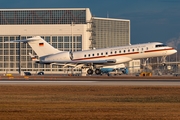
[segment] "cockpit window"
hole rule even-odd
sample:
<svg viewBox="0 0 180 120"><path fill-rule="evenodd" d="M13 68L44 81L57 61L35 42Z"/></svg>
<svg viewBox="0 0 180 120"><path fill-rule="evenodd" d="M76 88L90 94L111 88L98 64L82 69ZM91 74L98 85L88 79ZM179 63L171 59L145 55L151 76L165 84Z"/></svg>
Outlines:
<svg viewBox="0 0 180 120"><path fill-rule="evenodd" d="M158 45L154 46L156 47L166 47L168 45L160 44Z"/></svg>

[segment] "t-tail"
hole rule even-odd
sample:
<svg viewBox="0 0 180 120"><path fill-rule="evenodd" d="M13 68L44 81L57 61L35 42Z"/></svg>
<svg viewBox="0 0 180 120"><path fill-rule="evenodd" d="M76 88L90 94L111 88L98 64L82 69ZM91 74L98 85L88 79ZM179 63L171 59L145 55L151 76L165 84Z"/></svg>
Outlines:
<svg viewBox="0 0 180 120"><path fill-rule="evenodd" d="M61 51L60 51L52 46L39 36L34 36L36 37L29 38L25 40L15 40L10 42L21 42L28 43L33 50L34 50L38 57L46 56L48 55L55 54L59 52L63 52Z"/></svg>

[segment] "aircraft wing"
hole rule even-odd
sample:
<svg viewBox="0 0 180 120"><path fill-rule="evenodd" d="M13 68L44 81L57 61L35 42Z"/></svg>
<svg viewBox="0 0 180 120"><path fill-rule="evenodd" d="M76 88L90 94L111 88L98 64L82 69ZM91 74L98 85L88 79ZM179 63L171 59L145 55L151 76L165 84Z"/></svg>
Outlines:
<svg viewBox="0 0 180 120"><path fill-rule="evenodd" d="M122 63L127 62L133 60L131 58L127 57L118 57L115 59L98 59L84 60L85 59L81 60L80 59L68 60L69 61L65 60L64 61L62 60L56 60L58 61L54 60L52 61L50 60L42 60L39 62L47 64L55 63L64 64L87 64L88 63L99 64L114 63Z"/></svg>
<svg viewBox="0 0 180 120"><path fill-rule="evenodd" d="M52 64L50 63L56 64L60 64L58 65L65 64L81 64L90 63L97 64L112 63L116 63L116 60L114 59L110 59L106 60L79 60L65 61L49 61L43 60L39 62L46 64Z"/></svg>
<svg viewBox="0 0 180 120"><path fill-rule="evenodd" d="M88 60L78 61L39 61L39 63L46 64L51 64L61 66L63 66L63 68L70 67L78 68L85 67L87 66L85 65L92 64L101 64L110 63L114 63L117 61L113 59L108 59L110 60L97 60L99 61L95 60L97 61L93 60L90 60L86 61Z"/></svg>

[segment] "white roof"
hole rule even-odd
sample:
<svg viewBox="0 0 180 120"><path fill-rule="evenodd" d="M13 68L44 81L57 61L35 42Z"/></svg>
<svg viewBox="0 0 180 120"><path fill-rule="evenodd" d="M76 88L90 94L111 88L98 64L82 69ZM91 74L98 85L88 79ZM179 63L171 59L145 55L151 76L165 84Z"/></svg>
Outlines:
<svg viewBox="0 0 180 120"><path fill-rule="evenodd" d="M105 18L97 17L93 17L93 19L97 19L106 20L110 20L123 21L129 21L131 20L123 19L111 18Z"/></svg>
<svg viewBox="0 0 180 120"><path fill-rule="evenodd" d="M85 10L90 8L27 8L29 9L25 8L27 9L0 9L0 11L17 11L17 10L19 11L30 10L28 11L33 10Z"/></svg>

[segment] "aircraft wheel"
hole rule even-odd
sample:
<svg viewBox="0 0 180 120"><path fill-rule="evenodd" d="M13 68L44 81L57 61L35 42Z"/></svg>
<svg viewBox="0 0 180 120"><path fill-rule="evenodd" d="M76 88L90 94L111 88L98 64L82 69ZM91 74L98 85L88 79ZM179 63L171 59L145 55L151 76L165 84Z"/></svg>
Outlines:
<svg viewBox="0 0 180 120"><path fill-rule="evenodd" d="M101 70L100 69L96 69L95 72L97 75L101 74Z"/></svg>
<svg viewBox="0 0 180 120"><path fill-rule="evenodd" d="M93 70L92 69L88 69L87 72L90 76L91 75L93 74Z"/></svg>

